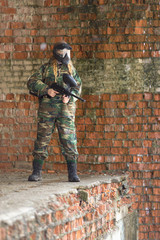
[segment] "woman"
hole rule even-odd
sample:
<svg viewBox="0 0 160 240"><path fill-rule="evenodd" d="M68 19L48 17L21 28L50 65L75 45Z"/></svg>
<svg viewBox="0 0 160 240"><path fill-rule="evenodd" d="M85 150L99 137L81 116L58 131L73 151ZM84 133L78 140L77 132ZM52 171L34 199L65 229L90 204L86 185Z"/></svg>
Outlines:
<svg viewBox="0 0 160 240"><path fill-rule="evenodd" d="M69 74L76 80L77 86L70 89L72 93L78 96L80 95L82 83L80 78L78 74L71 61L70 54L71 46L65 42L62 41L55 44L53 51L53 57L49 61L49 62L41 66L41 68L29 78L27 85L30 92L38 96L39 98L38 121L37 138L35 142L33 154L34 158L33 163L33 173L29 176L28 181L37 181L42 180L42 167L44 160L48 157L48 153L47 148L49 143L56 124L58 131L61 147L62 153L66 159L68 171L68 181L73 182L79 182L80 180L77 174L77 158L78 160L77 142L75 124L75 116L76 106L75 104L76 98L63 95L61 95L50 87L54 82L63 87L67 87L63 80L63 74Z"/></svg>

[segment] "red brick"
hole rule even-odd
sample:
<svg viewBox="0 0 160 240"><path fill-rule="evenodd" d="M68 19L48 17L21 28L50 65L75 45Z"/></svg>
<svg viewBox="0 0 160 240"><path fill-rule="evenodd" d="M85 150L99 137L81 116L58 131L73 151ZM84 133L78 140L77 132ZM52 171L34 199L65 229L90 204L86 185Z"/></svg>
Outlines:
<svg viewBox="0 0 160 240"><path fill-rule="evenodd" d="M130 94L130 95L129 99L133 101L134 99L136 101L143 100L143 94L139 93L137 94Z"/></svg>
<svg viewBox="0 0 160 240"><path fill-rule="evenodd" d="M155 232L149 232L149 239L153 239L158 240L160 236L159 231Z"/></svg>
<svg viewBox="0 0 160 240"><path fill-rule="evenodd" d="M154 115L156 116L156 115L160 117L160 109L155 109L153 112Z"/></svg>
<svg viewBox="0 0 160 240"><path fill-rule="evenodd" d="M99 5L104 5L105 0L104 2L104 0L100 0L98 1Z"/></svg>
<svg viewBox="0 0 160 240"><path fill-rule="evenodd" d="M135 30L135 34L143 34L144 30L145 29L141 28L136 27Z"/></svg>
<svg viewBox="0 0 160 240"><path fill-rule="evenodd" d="M124 127L124 131L132 132L133 131L138 132L136 131L141 131L142 130L142 126L137 124L131 125L133 124L128 124L130 125L125 125Z"/></svg>
<svg viewBox="0 0 160 240"><path fill-rule="evenodd" d="M126 163L111 163L113 164L109 164L109 170L125 170L127 167Z"/></svg>
<svg viewBox="0 0 160 240"><path fill-rule="evenodd" d="M125 102L118 102L118 108L125 108Z"/></svg>
<svg viewBox="0 0 160 240"><path fill-rule="evenodd" d="M45 37L34 37L34 43L44 43L45 41Z"/></svg>
<svg viewBox="0 0 160 240"><path fill-rule="evenodd" d="M14 100L14 94L10 93L12 94L7 94L6 96L6 100Z"/></svg>
<svg viewBox="0 0 160 240"><path fill-rule="evenodd" d="M158 118L156 117L148 117L148 122L152 124L155 124L153 123L157 124Z"/></svg>
<svg viewBox="0 0 160 240"><path fill-rule="evenodd" d="M143 161L146 162L152 162L152 156L143 156Z"/></svg>
<svg viewBox="0 0 160 240"><path fill-rule="evenodd" d="M159 225L160 223L160 217L155 217L154 220L155 224Z"/></svg>
<svg viewBox="0 0 160 240"><path fill-rule="evenodd" d="M127 124L128 123L128 119L124 117L120 118L116 117L118 118L115 118L115 123L118 124Z"/></svg>
<svg viewBox="0 0 160 240"><path fill-rule="evenodd" d="M160 132L148 132L148 138L151 139L159 139L160 137Z"/></svg>
<svg viewBox="0 0 160 240"><path fill-rule="evenodd" d="M128 95L126 94L114 94L112 95L111 96L111 101L124 101L128 100Z"/></svg>
<svg viewBox="0 0 160 240"><path fill-rule="evenodd" d="M160 101L158 102L152 101L154 102L150 102L150 106L153 108L160 108Z"/></svg>
<svg viewBox="0 0 160 240"><path fill-rule="evenodd" d="M2 8L2 12L6 14L16 14L16 12L17 12L15 8L11 8L7 7L8 8Z"/></svg>
<svg viewBox="0 0 160 240"><path fill-rule="evenodd" d="M105 110L103 109L96 109L96 116L104 116L105 114Z"/></svg>
<svg viewBox="0 0 160 240"><path fill-rule="evenodd" d="M144 132L129 132L128 135L128 139L145 139L146 137L146 133Z"/></svg>
<svg viewBox="0 0 160 240"><path fill-rule="evenodd" d="M28 55L28 53L26 52L17 52L13 53L13 58L16 59L26 59Z"/></svg>
<svg viewBox="0 0 160 240"><path fill-rule="evenodd" d="M0 161L0 169L7 169L8 170L13 168L12 163L13 162L3 162L1 163Z"/></svg>
<svg viewBox="0 0 160 240"><path fill-rule="evenodd" d="M103 59L112 59L113 57L113 53L109 52L104 53L106 52L96 52L95 55L96 58Z"/></svg>
<svg viewBox="0 0 160 240"><path fill-rule="evenodd" d="M104 164L95 164L90 166L92 171L94 171L101 172L106 170L106 165Z"/></svg>
<svg viewBox="0 0 160 240"><path fill-rule="evenodd" d="M101 97L102 100L105 101L109 101L110 99L110 94L102 94Z"/></svg>
<svg viewBox="0 0 160 240"><path fill-rule="evenodd" d="M156 195L160 195L160 188L154 188L153 190L153 194Z"/></svg>
<svg viewBox="0 0 160 240"><path fill-rule="evenodd" d="M49 7L52 3L52 0L45 0L44 5L45 7Z"/></svg>
<svg viewBox="0 0 160 240"><path fill-rule="evenodd" d="M155 94L154 98L155 100L156 101L160 101L160 94Z"/></svg>
<svg viewBox="0 0 160 240"><path fill-rule="evenodd" d="M0 59L9 59L10 57L10 53L0 53Z"/></svg>
<svg viewBox="0 0 160 240"><path fill-rule="evenodd" d="M31 105L31 103L29 102L20 102L17 104L17 108L20 109L30 109Z"/></svg>
<svg viewBox="0 0 160 240"><path fill-rule="evenodd" d="M87 101L94 101L98 102L99 100L99 95L87 95L85 96L84 96Z"/></svg>
<svg viewBox="0 0 160 240"><path fill-rule="evenodd" d="M148 100L148 101L153 99L153 94L151 93L144 93L144 100Z"/></svg>
<svg viewBox="0 0 160 240"><path fill-rule="evenodd" d="M132 53L130 52L126 52L128 51L124 52L126 51L122 52L115 52L115 58L131 58L132 57Z"/></svg>
<svg viewBox="0 0 160 240"><path fill-rule="evenodd" d="M146 148L130 148L129 151L130 154L135 155L139 155L137 154L142 155L147 155L148 153L148 149Z"/></svg>
<svg viewBox="0 0 160 240"><path fill-rule="evenodd" d="M85 139L83 143L84 143L85 146L98 146L99 144L99 140L91 139Z"/></svg>
<svg viewBox="0 0 160 240"><path fill-rule="evenodd" d="M1 124L5 125L3 124L8 125L15 124L15 119L13 118L2 118L4 119L0 118L0 119Z"/></svg>
<svg viewBox="0 0 160 240"><path fill-rule="evenodd" d="M154 171L153 174L153 178L158 178L160 174L159 171Z"/></svg>
<svg viewBox="0 0 160 240"><path fill-rule="evenodd" d="M144 116L151 116L152 114L152 109L143 109L143 112Z"/></svg>
<svg viewBox="0 0 160 240"><path fill-rule="evenodd" d="M143 117L131 117L130 119L130 123L135 124L136 123L140 123L138 124L142 123L140 124L144 123L147 123L147 118Z"/></svg>
<svg viewBox="0 0 160 240"><path fill-rule="evenodd" d="M13 42L13 38L10 36L6 36L1 38L1 43L3 43L7 44L8 42L8 44Z"/></svg>
<svg viewBox="0 0 160 240"><path fill-rule="evenodd" d="M136 116L142 116L143 114L143 109L141 108L137 108L139 109L135 109L135 112Z"/></svg>
<svg viewBox="0 0 160 240"><path fill-rule="evenodd" d="M152 141L150 140L144 140L143 143L144 147L152 147Z"/></svg>
<svg viewBox="0 0 160 240"><path fill-rule="evenodd" d="M52 5L55 6L60 6L60 0L54 0L53 2L52 0ZM67 4L66 3L66 5L67 5Z"/></svg>
<svg viewBox="0 0 160 240"><path fill-rule="evenodd" d="M121 132L117 134L116 138L119 139L126 139L127 137L127 133L123 132Z"/></svg>
<svg viewBox="0 0 160 240"><path fill-rule="evenodd" d="M126 148L119 148L121 147L117 148L119 147L113 147L115 148L111 148L111 154L119 154L120 155L124 154L128 154L128 149Z"/></svg>
<svg viewBox="0 0 160 240"><path fill-rule="evenodd" d="M115 141L114 142L114 147L122 147L123 142L121 141L117 141L119 140Z"/></svg>
<svg viewBox="0 0 160 240"><path fill-rule="evenodd" d="M115 123L115 119L114 118L110 118L100 117L98 119L98 124L111 124Z"/></svg>
<svg viewBox="0 0 160 240"><path fill-rule="evenodd" d="M130 35L128 38L129 42L132 42L130 43L135 42L133 43L137 42L135 43L141 42L145 42L145 36L141 35Z"/></svg>
<svg viewBox="0 0 160 240"><path fill-rule="evenodd" d="M13 102L0 102L0 108L15 108L16 106L17 105Z"/></svg>
<svg viewBox="0 0 160 240"><path fill-rule="evenodd" d="M93 124L93 122L91 118L85 118L85 124Z"/></svg>
<svg viewBox="0 0 160 240"><path fill-rule="evenodd" d="M86 132L94 132L95 130L95 126L93 124L89 124L88 123Z"/></svg>
<svg viewBox="0 0 160 240"><path fill-rule="evenodd" d="M101 51L112 51L117 49L116 44L99 44L98 46L98 50Z"/></svg>
<svg viewBox="0 0 160 240"><path fill-rule="evenodd" d="M31 52L30 54L33 59L43 59L44 57L44 53L42 52Z"/></svg>
<svg viewBox="0 0 160 240"><path fill-rule="evenodd" d="M110 42L123 42L124 40L124 36L119 36L121 35L117 36L119 35L115 36L111 36L110 38Z"/></svg>
<svg viewBox="0 0 160 240"><path fill-rule="evenodd" d="M104 148L100 147L102 148L97 147L99 148L91 147L93 148L89 147L91 148L83 148L83 149L78 151L80 151L80 154L82 150L82 153L87 154L103 154L101 155L106 154L110 154L110 148Z"/></svg>
<svg viewBox="0 0 160 240"><path fill-rule="evenodd" d="M129 106L129 109L124 109L123 112L124 116L132 116L134 113L134 109L131 109Z"/></svg>
<svg viewBox="0 0 160 240"><path fill-rule="evenodd" d="M12 36L13 34L13 30L9 29L6 29L5 32L5 36Z"/></svg>
<svg viewBox="0 0 160 240"><path fill-rule="evenodd" d="M118 50L124 51L128 51L133 50L133 45L128 43L129 44L125 44L121 43L118 47Z"/></svg>
<svg viewBox="0 0 160 240"><path fill-rule="evenodd" d="M115 133L113 132L107 132L109 133L105 133L105 139L113 139L115 137Z"/></svg>
<svg viewBox="0 0 160 240"><path fill-rule="evenodd" d="M77 132L77 138L81 138L80 139L82 138L83 140L85 136L85 132Z"/></svg>
<svg viewBox="0 0 160 240"><path fill-rule="evenodd" d="M140 19L135 21L135 26L138 27L146 27L147 25L147 21L143 19Z"/></svg>
<svg viewBox="0 0 160 240"><path fill-rule="evenodd" d="M148 106L148 102L139 102L138 104L139 108L147 108Z"/></svg>
<svg viewBox="0 0 160 240"><path fill-rule="evenodd" d="M152 183L154 187L159 187L160 181L159 179L154 179L153 178ZM154 167L154 166L153 165L153 167ZM158 167L157 166L157 168L158 168Z"/></svg>
<svg viewBox="0 0 160 240"><path fill-rule="evenodd" d="M124 147L133 147L133 142L131 141L124 141Z"/></svg>
<svg viewBox="0 0 160 240"><path fill-rule="evenodd" d="M11 24L11 28L14 29L23 29L24 25L24 23L20 22L12 22Z"/></svg>

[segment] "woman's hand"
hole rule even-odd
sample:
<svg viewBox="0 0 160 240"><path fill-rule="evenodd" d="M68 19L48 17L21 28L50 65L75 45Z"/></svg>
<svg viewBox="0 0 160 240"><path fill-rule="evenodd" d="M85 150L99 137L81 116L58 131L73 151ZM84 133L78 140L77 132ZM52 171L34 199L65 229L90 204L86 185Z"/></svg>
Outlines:
<svg viewBox="0 0 160 240"><path fill-rule="evenodd" d="M48 95L51 97L55 97L58 92L52 89L48 89Z"/></svg>
<svg viewBox="0 0 160 240"><path fill-rule="evenodd" d="M67 104L69 102L70 98L69 96L63 95L62 98L63 103Z"/></svg>

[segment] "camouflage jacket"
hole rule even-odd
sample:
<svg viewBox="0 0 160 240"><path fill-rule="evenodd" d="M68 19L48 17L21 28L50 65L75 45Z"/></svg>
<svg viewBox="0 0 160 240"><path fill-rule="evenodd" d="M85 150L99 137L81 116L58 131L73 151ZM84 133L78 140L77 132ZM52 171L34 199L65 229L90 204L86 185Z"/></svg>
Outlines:
<svg viewBox="0 0 160 240"><path fill-rule="evenodd" d="M47 92L52 83L55 82L60 85L64 87L65 87L65 83L63 81L63 73L69 73L66 65L58 65L57 63L57 77L55 77L53 67L53 62L51 58L50 61L47 63L41 66L39 70L29 77L27 84L28 89L33 93L39 97L39 116L42 117L48 117L55 114L53 114L55 110L56 104L58 107L58 104L62 104L62 96L58 95L53 98L49 98L47 95ZM79 87L73 88L72 87L70 91L74 94L78 96L80 96L81 92L82 84L81 80L75 68L73 67L72 71L72 75L75 80L76 80L77 84L77 85ZM71 97L69 103L65 105L68 105L72 107L70 108L74 108L75 102L77 99L73 97Z"/></svg>

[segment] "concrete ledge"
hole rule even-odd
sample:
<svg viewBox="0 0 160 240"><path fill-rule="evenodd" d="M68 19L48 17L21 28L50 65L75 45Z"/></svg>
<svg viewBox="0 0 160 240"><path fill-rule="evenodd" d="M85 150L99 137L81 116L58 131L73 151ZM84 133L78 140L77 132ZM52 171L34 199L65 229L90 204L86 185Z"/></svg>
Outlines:
<svg viewBox="0 0 160 240"><path fill-rule="evenodd" d="M131 212L132 198L129 194L129 187L127 184L127 175L105 176L99 175L89 176L87 175L81 176L81 183L69 183L66 176L61 174L43 174L43 182L27 182L28 173L7 173L1 175L0 200L1 204L0 217L0 240L17 239L39 239L43 240L58 239L66 240L91 239L106 239L106 234L116 226L116 222L118 222L125 217Z"/></svg>

